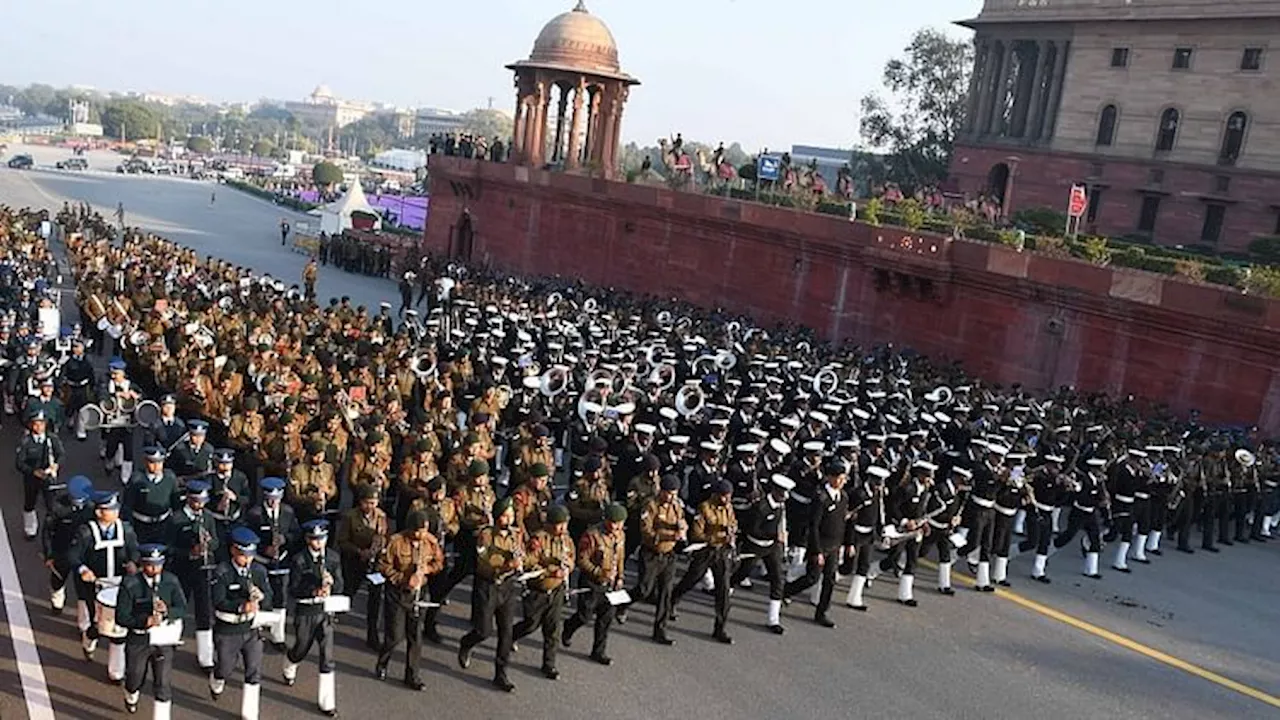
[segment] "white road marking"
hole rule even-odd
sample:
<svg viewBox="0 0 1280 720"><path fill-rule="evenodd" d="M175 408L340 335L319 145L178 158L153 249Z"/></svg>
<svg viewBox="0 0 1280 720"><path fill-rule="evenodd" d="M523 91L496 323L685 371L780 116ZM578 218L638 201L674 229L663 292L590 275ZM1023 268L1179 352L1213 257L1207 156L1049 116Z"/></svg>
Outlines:
<svg viewBox="0 0 1280 720"><path fill-rule="evenodd" d="M31 624L13 553L3 515L0 513L0 586L3 590L3 601L18 670L30 720L54 720L55 716L46 680Z"/></svg>

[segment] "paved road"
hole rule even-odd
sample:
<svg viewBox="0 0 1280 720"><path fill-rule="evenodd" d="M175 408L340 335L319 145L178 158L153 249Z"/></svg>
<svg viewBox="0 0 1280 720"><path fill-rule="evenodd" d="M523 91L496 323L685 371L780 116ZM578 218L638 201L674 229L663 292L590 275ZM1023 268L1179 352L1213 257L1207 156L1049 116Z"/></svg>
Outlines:
<svg viewBox="0 0 1280 720"><path fill-rule="evenodd" d="M1275 639L1280 623L1280 543L1230 547L1219 556L1168 554L1126 576L1107 571L1102 582L1081 578L1078 554L1066 550L1049 562L1055 583L1045 587L1028 581L1029 557L1013 561L1014 589L986 596L961 588L953 599L933 594L931 572L920 572L917 609L895 605L893 582L878 581L869 593L871 612L834 611L839 628L825 631L808 621L812 611L800 600L784 611L788 632L782 639L763 631L764 598L759 591L737 591L729 627L738 644L728 649L710 641L711 616L707 597L690 597L675 628L676 648L659 648L647 642L650 609L639 607L610 644L615 666L601 669L583 658L589 631L561 656L562 679L554 684L539 677L537 643L525 641L511 677L520 688L512 698L489 688L492 641L479 651L469 672L457 669L454 658L468 608L461 590L446 612L446 646L426 650L427 693L411 694L396 683L380 684L369 675L372 657L363 647L359 611L339 626L339 704L345 715L403 717L446 701L452 717L642 718L665 715L758 718L890 715L917 718L1275 718L1280 709L1244 693L1280 695L1280 650ZM153 178L111 178L0 171L0 203L49 203L66 195L112 209L119 200L146 224L200 249L286 277L296 277L302 260L277 244L279 209L228 190L219 194L216 209L208 209L208 186ZM78 650L72 615L51 616L35 548L21 539L18 483L12 476L0 485L0 513L8 533L0 537L0 573L6 553L12 554L54 708L60 718L111 718L120 712L119 690L106 684L103 660L87 665ZM180 718L233 718L238 706L238 683L232 683L219 706L210 702L189 641L177 659L175 684ZM311 717L315 691L315 665L306 665L294 689L278 682L281 658L272 652L266 660L265 708L272 718ZM26 717L8 612L0 626L0 716L6 719ZM395 294L391 283L332 271L322 274L321 294L346 293L366 304ZM68 472L88 472L104 483L93 443L72 443ZM16 435L9 418L0 434L0 458L12 455ZM9 578L2 578L6 597L19 601ZM1223 687L1231 681L1248 686L1244 692ZM1190 663L1192 672L1170 666L1168 662ZM1151 659L1151 652L1165 653L1167 663Z"/></svg>

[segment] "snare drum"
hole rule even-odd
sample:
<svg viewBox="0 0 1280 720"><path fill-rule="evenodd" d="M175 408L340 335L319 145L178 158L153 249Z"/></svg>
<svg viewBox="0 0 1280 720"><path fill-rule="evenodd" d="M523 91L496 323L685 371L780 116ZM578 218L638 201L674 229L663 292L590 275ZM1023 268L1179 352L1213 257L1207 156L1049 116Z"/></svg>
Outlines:
<svg viewBox="0 0 1280 720"><path fill-rule="evenodd" d="M111 638L123 638L126 634L126 629L118 626L115 621L115 616L119 589L119 585L100 588L96 595L96 617L99 634L104 637Z"/></svg>

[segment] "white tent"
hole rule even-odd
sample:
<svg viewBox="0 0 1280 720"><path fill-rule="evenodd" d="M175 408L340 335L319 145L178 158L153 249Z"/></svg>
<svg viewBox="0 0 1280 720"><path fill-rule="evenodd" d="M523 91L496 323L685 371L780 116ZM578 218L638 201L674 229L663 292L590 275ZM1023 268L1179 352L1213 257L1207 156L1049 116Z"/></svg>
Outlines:
<svg viewBox="0 0 1280 720"><path fill-rule="evenodd" d="M340 234L344 230L352 227L352 212L360 212L381 218L379 212L367 202L361 186L359 182L352 182L343 197L336 201L319 208L320 214L320 230L330 235ZM375 228L380 228L380 219L375 222Z"/></svg>

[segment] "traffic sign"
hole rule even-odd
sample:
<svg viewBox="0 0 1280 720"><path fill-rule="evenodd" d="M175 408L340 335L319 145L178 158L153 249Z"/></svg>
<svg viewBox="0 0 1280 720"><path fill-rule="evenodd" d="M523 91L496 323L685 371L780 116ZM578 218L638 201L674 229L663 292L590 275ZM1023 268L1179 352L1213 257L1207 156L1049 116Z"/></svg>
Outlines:
<svg viewBox="0 0 1280 720"><path fill-rule="evenodd" d="M1068 212L1069 216L1075 218L1079 218L1083 216L1087 208L1088 200L1085 186L1081 185L1073 185L1070 191Z"/></svg>
<svg viewBox="0 0 1280 720"><path fill-rule="evenodd" d="M777 156L771 155L761 155L758 160L757 179L761 180L774 181L778 180L780 176L781 159Z"/></svg>

